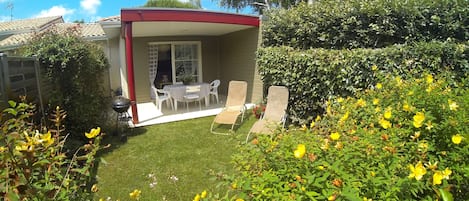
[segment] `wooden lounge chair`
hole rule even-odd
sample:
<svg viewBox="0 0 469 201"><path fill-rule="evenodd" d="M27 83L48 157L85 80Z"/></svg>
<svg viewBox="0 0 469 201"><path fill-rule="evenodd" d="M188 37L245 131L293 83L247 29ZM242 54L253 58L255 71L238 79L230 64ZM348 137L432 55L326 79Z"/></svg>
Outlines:
<svg viewBox="0 0 469 201"><path fill-rule="evenodd" d="M274 130L279 128L280 126L284 126L286 118L286 110L288 105L289 93L288 89L283 86L270 86L268 90L267 104L265 111L258 121L254 123L249 132L246 138L246 144L249 139L249 137L252 133L263 134L271 134Z"/></svg>
<svg viewBox="0 0 469 201"><path fill-rule="evenodd" d="M247 91L247 82L243 81L230 81L229 83L227 100L225 106L219 114L215 118L212 123L211 128L211 133L216 134L229 135L229 133L216 132L214 129L214 124L220 124L231 125L231 131L233 131L235 125L240 115L241 115L241 122L243 121L244 115L245 109L246 111L245 103Z"/></svg>

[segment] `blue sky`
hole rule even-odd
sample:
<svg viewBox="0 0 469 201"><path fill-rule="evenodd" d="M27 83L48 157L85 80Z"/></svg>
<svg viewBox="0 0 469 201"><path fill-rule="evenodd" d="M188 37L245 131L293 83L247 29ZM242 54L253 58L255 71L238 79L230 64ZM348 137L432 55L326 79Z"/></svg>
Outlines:
<svg viewBox="0 0 469 201"><path fill-rule="evenodd" d="M121 8L129 8L138 7L144 4L148 0L0 0L0 21L6 21L31 18L50 16L62 16L66 22L83 19L86 22L93 22L104 17L119 15ZM234 12L228 10L225 8L219 8L217 0L201 0L203 9L227 12ZM253 13L245 12L247 14L251 14Z"/></svg>

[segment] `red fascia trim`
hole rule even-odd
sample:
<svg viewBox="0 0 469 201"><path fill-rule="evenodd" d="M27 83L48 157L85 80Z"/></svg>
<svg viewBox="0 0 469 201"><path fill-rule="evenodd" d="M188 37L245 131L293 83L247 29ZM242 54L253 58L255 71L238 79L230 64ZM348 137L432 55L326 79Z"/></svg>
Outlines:
<svg viewBox="0 0 469 201"><path fill-rule="evenodd" d="M216 23L233 24L246 25L250 26L259 27L260 21L258 17L254 16L240 15L236 14L213 12L202 11L188 10L160 10L138 9L133 9L129 10L121 9L121 18L122 22L133 22L156 21L165 21L188 22L201 22Z"/></svg>
<svg viewBox="0 0 469 201"><path fill-rule="evenodd" d="M136 124L139 122L136 101L135 85L134 76L133 55L133 51L132 44L133 46L132 33L132 23L127 21L124 25L125 37L125 52L126 56L127 76L128 86L130 102L131 102L132 115L133 123Z"/></svg>

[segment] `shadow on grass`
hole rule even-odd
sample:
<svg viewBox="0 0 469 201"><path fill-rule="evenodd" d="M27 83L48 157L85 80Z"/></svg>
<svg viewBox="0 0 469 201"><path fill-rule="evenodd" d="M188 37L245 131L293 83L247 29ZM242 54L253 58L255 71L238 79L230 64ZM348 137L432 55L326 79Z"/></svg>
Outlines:
<svg viewBox="0 0 469 201"><path fill-rule="evenodd" d="M102 142L101 141L102 146L110 146L108 147L103 149L98 152L97 156L99 157L106 154L111 152L117 149L124 144L127 143L128 138L131 137L141 135L146 133L147 129L144 127L138 127L136 128L128 128L118 132L114 130L111 134L108 134L104 136Z"/></svg>

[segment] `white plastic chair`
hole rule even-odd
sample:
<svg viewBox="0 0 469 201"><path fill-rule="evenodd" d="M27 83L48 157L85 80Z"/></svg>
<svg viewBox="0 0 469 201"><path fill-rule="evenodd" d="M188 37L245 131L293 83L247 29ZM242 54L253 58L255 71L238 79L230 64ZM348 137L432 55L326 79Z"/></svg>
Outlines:
<svg viewBox="0 0 469 201"><path fill-rule="evenodd" d="M172 110L173 106L169 92L161 89L158 89L152 85L151 88L153 91L155 95L155 103L159 111L161 112L162 108L162 103L166 101L167 106L171 106L170 107ZM163 95L160 95L161 94Z"/></svg>
<svg viewBox="0 0 469 201"><path fill-rule="evenodd" d="M219 103L218 92L218 88L220 84L220 80L217 79L213 81L210 84L210 96L215 96L217 103L217 104Z"/></svg>
<svg viewBox="0 0 469 201"><path fill-rule="evenodd" d="M199 103L199 110L201 110L201 98L199 94L201 90L201 89L200 85L195 85L193 86L186 86L186 95L184 95L184 99L186 103L186 108L188 112L189 110L189 102L198 101Z"/></svg>

